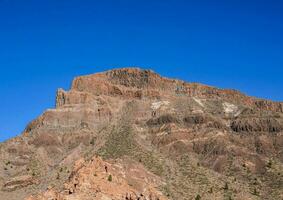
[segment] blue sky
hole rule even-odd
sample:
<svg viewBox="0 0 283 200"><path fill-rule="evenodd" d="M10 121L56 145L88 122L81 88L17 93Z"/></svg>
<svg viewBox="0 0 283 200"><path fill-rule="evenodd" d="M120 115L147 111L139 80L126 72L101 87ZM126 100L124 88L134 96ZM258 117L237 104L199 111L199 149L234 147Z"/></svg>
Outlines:
<svg viewBox="0 0 283 200"><path fill-rule="evenodd" d="M56 89L60 87L68 90L73 77L119 67L132 66L138 66L152 69L162 75L186 80L192 82L199 82L223 88L234 88L250 95L279 101L283 101L283 11L283 2L270 0L242 1L169 0L105 0L101 1L73 0L0 0L0 111L0 142L21 133L27 123L38 116L46 109L54 106Z"/></svg>

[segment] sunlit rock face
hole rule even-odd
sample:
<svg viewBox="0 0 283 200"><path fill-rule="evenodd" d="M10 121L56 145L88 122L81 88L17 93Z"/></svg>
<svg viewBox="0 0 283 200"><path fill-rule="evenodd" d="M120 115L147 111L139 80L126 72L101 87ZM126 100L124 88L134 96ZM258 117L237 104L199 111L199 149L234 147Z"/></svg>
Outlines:
<svg viewBox="0 0 283 200"><path fill-rule="evenodd" d="M142 70L138 68L124 68L75 78L69 91L58 89L55 108L46 110L42 115L28 124L22 135L2 143L0 147L0 160L2 164L0 171L0 195L5 199L131 199L194 199L200 197L206 199L282 199L283 181L283 115L282 102L274 102L250 97L234 90L225 90L196 83L189 83L179 80L165 78L150 70ZM110 174L113 180L108 180Z"/></svg>

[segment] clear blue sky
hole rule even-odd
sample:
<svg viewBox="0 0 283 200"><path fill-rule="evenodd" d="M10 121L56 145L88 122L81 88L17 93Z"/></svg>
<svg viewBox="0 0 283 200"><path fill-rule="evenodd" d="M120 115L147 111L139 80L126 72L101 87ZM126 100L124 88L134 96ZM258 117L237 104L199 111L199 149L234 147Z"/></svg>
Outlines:
<svg viewBox="0 0 283 200"><path fill-rule="evenodd" d="M46 109L54 106L56 89L60 87L68 89L74 76L98 72L108 69L127 66L140 66L144 68L150 68L165 76L174 77L192 82L199 82L223 88L234 88L250 95L279 101L283 101L283 5L280 1L264 0L246 1L176 0L88 0L0 0L0 111L0 142L21 133L27 123L38 116Z"/></svg>

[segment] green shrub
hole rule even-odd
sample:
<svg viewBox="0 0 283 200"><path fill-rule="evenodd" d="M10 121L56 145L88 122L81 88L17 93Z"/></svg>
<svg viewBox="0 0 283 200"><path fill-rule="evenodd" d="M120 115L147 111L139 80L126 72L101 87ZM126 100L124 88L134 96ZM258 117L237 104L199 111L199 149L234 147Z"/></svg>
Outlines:
<svg viewBox="0 0 283 200"><path fill-rule="evenodd" d="M259 193L255 187L252 193L254 195L258 196L259 194Z"/></svg>
<svg viewBox="0 0 283 200"><path fill-rule="evenodd" d="M92 138L90 142L91 145L94 145L95 143L95 138Z"/></svg>
<svg viewBox="0 0 283 200"><path fill-rule="evenodd" d="M270 168L272 167L272 161L270 159L267 164L267 167Z"/></svg>
<svg viewBox="0 0 283 200"><path fill-rule="evenodd" d="M224 188L222 189L227 190L228 190L229 186L228 188L228 183L226 181Z"/></svg>
<svg viewBox="0 0 283 200"><path fill-rule="evenodd" d="M195 198L195 200L201 200L201 196L198 194Z"/></svg>
<svg viewBox="0 0 283 200"><path fill-rule="evenodd" d="M111 173L108 177L108 181L111 182L112 181L112 177Z"/></svg>

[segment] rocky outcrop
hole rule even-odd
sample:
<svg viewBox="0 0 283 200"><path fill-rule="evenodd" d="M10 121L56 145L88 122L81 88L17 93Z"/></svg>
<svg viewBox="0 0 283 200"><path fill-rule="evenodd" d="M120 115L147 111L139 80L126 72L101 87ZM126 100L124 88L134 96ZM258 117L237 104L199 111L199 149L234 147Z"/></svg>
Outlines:
<svg viewBox="0 0 283 200"><path fill-rule="evenodd" d="M93 199L102 200L109 199L138 200L142 199L161 200L166 200L167 198L159 191L156 188L162 184L158 177L145 171L143 167L136 163L128 159L126 166L121 159L113 163L103 161L100 157L93 157L90 161L78 160L75 164L74 168L69 177L67 182L64 185L64 189L61 191L57 191L53 188L49 188L46 192L26 198L26 200L41 200L46 199L69 200ZM142 178L146 176L146 179Z"/></svg>
<svg viewBox="0 0 283 200"><path fill-rule="evenodd" d="M24 176L19 176L12 178L6 182L4 184L2 190L7 191L13 191L21 188L26 187L35 183L37 183L36 179L31 176L27 175L22 175Z"/></svg>
<svg viewBox="0 0 283 200"><path fill-rule="evenodd" d="M150 70L143 70L136 68L124 68L75 78L69 91L61 89L57 91L55 108L49 109L28 125L22 135L0 144L0 160L2 164L0 168L0 198L14 200L23 199L28 196L32 200L51 199L63 200L87 199L176 199L180 200L200 198L205 199L282 199L283 151L283 127L282 103L263 100L247 96L235 90L225 90L196 83L189 83L179 80L164 78Z"/></svg>
<svg viewBox="0 0 283 200"><path fill-rule="evenodd" d="M168 114L155 118L153 118L147 121L147 125L152 126L162 125L172 123L179 123L179 120L175 117L172 115Z"/></svg>
<svg viewBox="0 0 283 200"><path fill-rule="evenodd" d="M214 118L210 116L200 115L191 115L189 116L185 116L183 119L184 123L189 126L198 125L203 125L203 124L207 126L208 127L219 129L224 129L226 128L225 124L222 123L221 120Z"/></svg>
<svg viewBox="0 0 283 200"><path fill-rule="evenodd" d="M178 96L198 97L202 98L223 99L227 101L238 103L240 102L246 106L250 106L264 110L267 110L275 112L283 112L283 103L268 101L249 97L235 90L225 90L195 83L189 83L178 80L164 78L150 70L141 70L137 68L121 68L123 69L118 69L92 75L78 77L73 82L71 91L77 91L86 92L95 95L108 95L123 98L135 98L140 99L144 97L147 98L160 98L165 95Z"/></svg>
<svg viewBox="0 0 283 200"><path fill-rule="evenodd" d="M283 130L283 126L275 119L271 118L245 118L243 119L239 119L232 121L231 126L232 130L236 132L268 132L272 133L279 132Z"/></svg>
<svg viewBox="0 0 283 200"><path fill-rule="evenodd" d="M254 104L256 107L257 108L261 110L268 110L276 112L281 112L282 114L283 110L283 103L279 103L278 101L278 103L270 101L264 100L254 100Z"/></svg>

